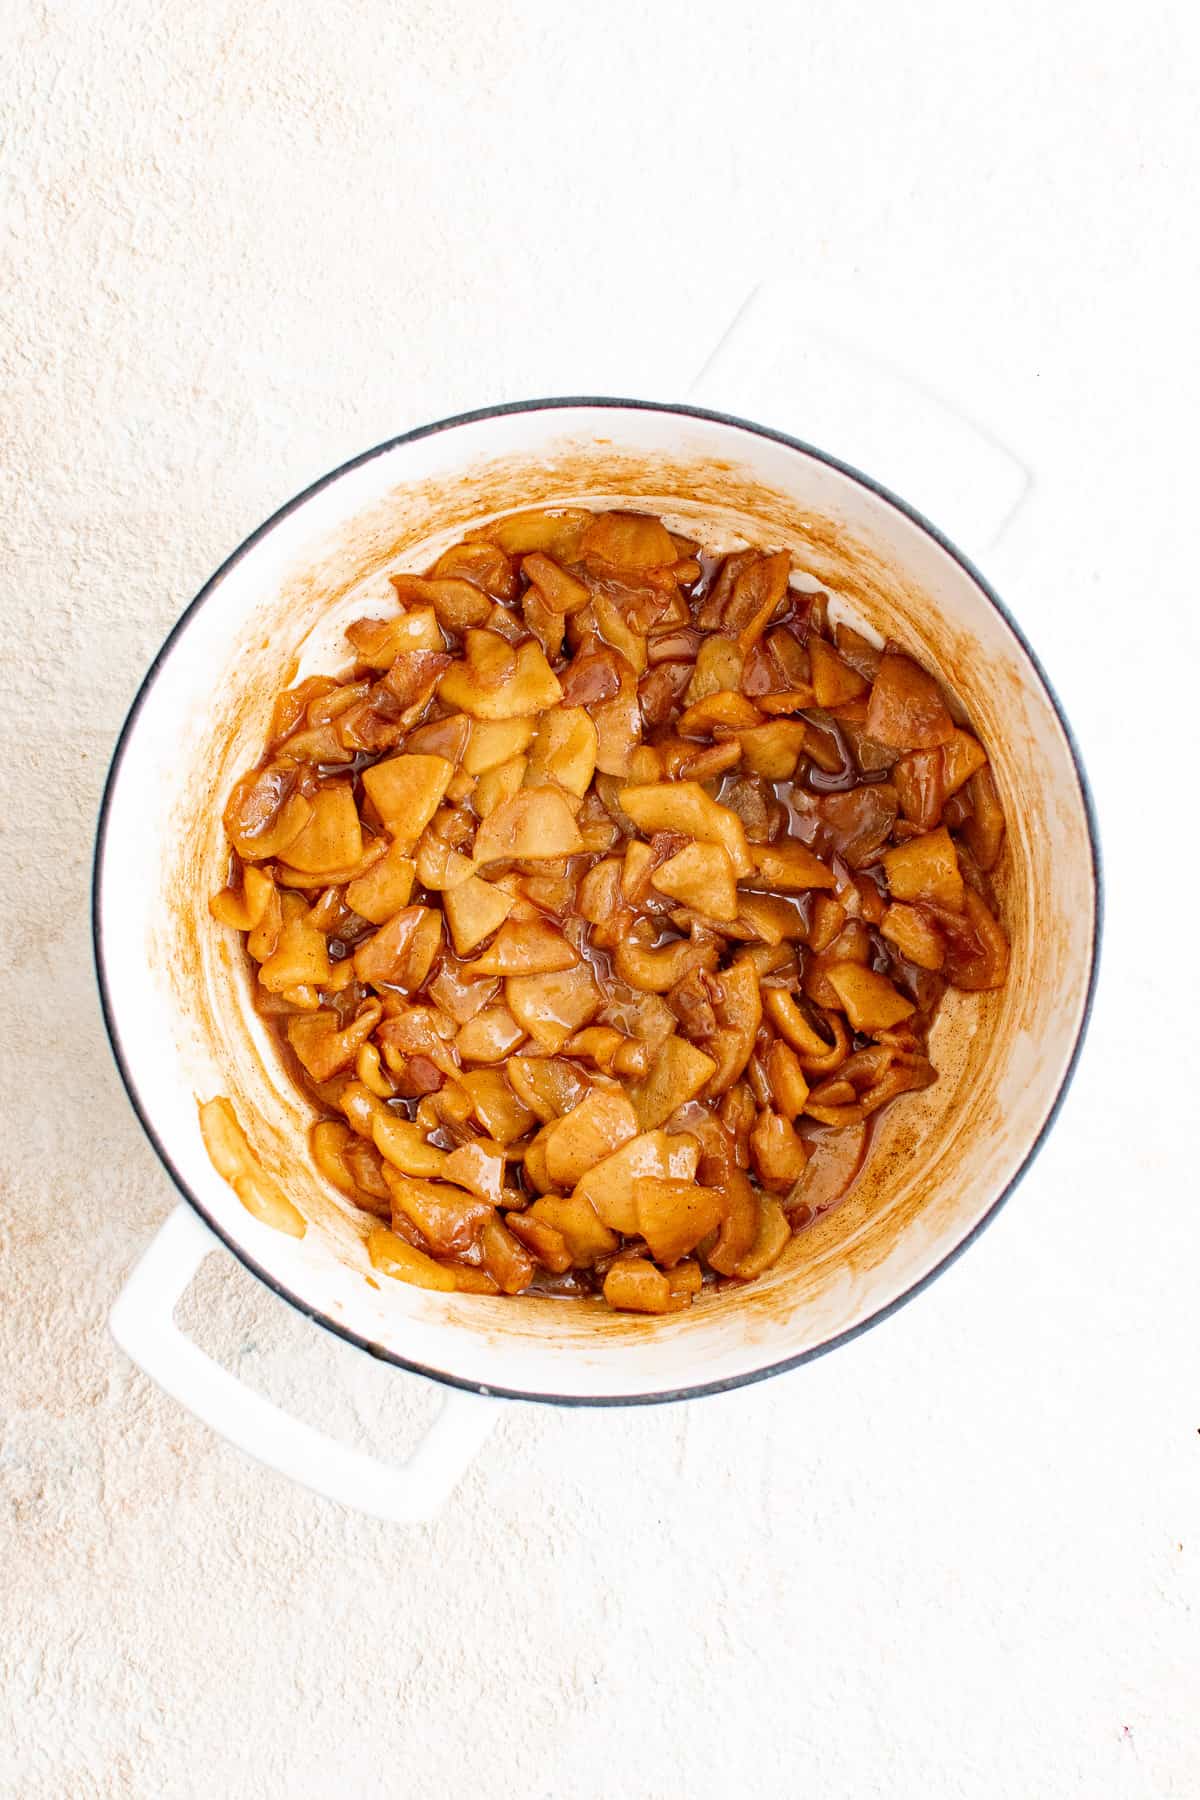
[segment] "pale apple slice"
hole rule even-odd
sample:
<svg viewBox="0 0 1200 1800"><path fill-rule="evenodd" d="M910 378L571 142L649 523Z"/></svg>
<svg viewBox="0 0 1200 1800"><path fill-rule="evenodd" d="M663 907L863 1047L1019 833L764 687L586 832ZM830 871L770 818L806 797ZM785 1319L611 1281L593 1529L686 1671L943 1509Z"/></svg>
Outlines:
<svg viewBox="0 0 1200 1800"><path fill-rule="evenodd" d="M582 849L582 841L575 820L562 795L553 787L525 788L496 807L479 826L473 849L473 858L477 867L508 859L545 859L574 855Z"/></svg>
<svg viewBox="0 0 1200 1800"><path fill-rule="evenodd" d="M636 1235L639 1231L636 1200L636 1187L639 1180L648 1177L694 1181L701 1148L695 1138L684 1134L670 1135L660 1128L634 1137L583 1175L574 1188L575 1196L589 1201L604 1224L623 1235Z"/></svg>
<svg viewBox="0 0 1200 1800"><path fill-rule="evenodd" d="M440 755L401 755L390 757L365 769L362 776L363 787L393 840L408 845L414 844L441 803L454 770L454 764Z"/></svg>
<svg viewBox="0 0 1200 1800"><path fill-rule="evenodd" d="M621 787L618 798L622 809L644 834L662 831L677 831L701 841L720 845L728 855L736 877L740 879L753 875L755 867L741 819L732 811L714 801L698 783L689 781L655 783Z"/></svg>
<svg viewBox="0 0 1200 1800"><path fill-rule="evenodd" d="M716 921L731 922L737 918L739 902L733 867L728 854L722 846L709 843L693 842L663 864L651 876L652 885L661 892Z"/></svg>
<svg viewBox="0 0 1200 1800"><path fill-rule="evenodd" d="M457 955L466 956L503 924L515 904L515 897L473 874L469 879L442 893L442 904Z"/></svg>
<svg viewBox="0 0 1200 1800"><path fill-rule="evenodd" d="M661 1125L680 1107L700 1093L717 1069L717 1062L677 1033L669 1037L656 1054L648 1074L630 1087L629 1094L641 1131L650 1131Z"/></svg>

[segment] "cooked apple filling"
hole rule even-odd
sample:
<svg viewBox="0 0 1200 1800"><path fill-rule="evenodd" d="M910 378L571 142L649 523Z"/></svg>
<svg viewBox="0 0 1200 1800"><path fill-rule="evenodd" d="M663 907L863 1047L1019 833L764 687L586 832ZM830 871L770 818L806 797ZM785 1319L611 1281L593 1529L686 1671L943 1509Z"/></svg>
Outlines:
<svg viewBox="0 0 1200 1800"><path fill-rule="evenodd" d="M778 550L709 555L648 514L570 509L517 514L480 527L421 574L394 575L395 611L350 625L348 672L308 679L278 695L265 759L234 786L223 818L232 853L229 885L210 903L217 920L243 933L260 1005L317 1112L309 1149L320 1175L375 1220L367 1244L377 1270L445 1293L602 1295L611 1307L654 1314L683 1310L705 1289L752 1281L856 1178L878 1110L936 1079L927 1039L944 990L1000 987L1009 953L988 879L1001 853L1005 823L984 746L954 715L936 678L892 642L881 647L830 615L830 600Z"/></svg>

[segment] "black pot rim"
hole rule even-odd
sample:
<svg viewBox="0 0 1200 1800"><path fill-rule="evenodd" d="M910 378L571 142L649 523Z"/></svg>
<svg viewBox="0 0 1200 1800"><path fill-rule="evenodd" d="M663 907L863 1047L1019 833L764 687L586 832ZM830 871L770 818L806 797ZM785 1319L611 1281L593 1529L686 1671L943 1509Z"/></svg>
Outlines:
<svg viewBox="0 0 1200 1800"><path fill-rule="evenodd" d="M355 456L318 479L283 505L239 545L200 589L168 634L137 690L118 737L100 804L93 862L91 912L94 962L104 1023L117 1068L135 1114L173 1184L217 1238L259 1280L311 1321L374 1357L452 1388L492 1398L565 1406L628 1406L669 1403L727 1392L792 1370L846 1344L893 1315L939 1277L971 1246L997 1214L1035 1160L1055 1122L1073 1078L1091 1020L1098 975L1104 906L1102 859L1094 801L1082 757L1064 709L1039 659L1005 604L968 557L915 508L852 465L792 435L731 415L686 404L599 396L564 396L503 403L459 414L401 433ZM1041 1126L1017 1169L977 1223L918 1281L866 1319L805 1351L738 1375L668 1390L628 1395L557 1395L491 1386L413 1361L350 1330L284 1286L221 1228L183 1178L147 1114L122 1045L106 969L99 900L112 799L133 727L178 636L226 575L277 524L342 475L406 443L495 417L576 408L655 412L703 420L780 443L833 469L884 501L919 528L961 567L1003 620L1027 656L1058 719L1070 751L1087 824L1092 866L1094 906L1087 993L1072 1051Z"/></svg>

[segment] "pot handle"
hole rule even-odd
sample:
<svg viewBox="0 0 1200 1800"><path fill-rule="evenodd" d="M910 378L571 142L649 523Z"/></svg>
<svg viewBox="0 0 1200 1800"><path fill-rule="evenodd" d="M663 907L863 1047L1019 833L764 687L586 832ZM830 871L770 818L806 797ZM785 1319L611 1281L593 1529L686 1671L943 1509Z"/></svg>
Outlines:
<svg viewBox="0 0 1200 1800"><path fill-rule="evenodd" d="M119 1346L155 1383L227 1440L268 1467L327 1498L380 1519L402 1523L428 1521L437 1513L496 1424L500 1411L497 1403L466 1392L448 1390L440 1413L406 1464L394 1467L338 1442L290 1415L242 1383L183 1334L173 1319L176 1307L204 1259L222 1245L187 1203L180 1202L168 1217L129 1276L110 1313L110 1330Z"/></svg>

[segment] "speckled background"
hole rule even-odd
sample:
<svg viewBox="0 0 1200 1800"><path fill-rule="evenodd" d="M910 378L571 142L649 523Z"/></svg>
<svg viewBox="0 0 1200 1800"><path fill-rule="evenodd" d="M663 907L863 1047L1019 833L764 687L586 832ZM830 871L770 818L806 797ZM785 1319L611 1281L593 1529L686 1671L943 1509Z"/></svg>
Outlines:
<svg viewBox="0 0 1200 1800"><path fill-rule="evenodd" d="M1194 881L1196 304L1200 298L1194 98L1200 31L1184 6L841 7L772 18L711 5L576 5L89 6L73 0L10 13L3 94L2 510L0 1219L0 1792L26 1800L253 1796L649 1800L697 1795L1190 1797L1199 1792L1200 1340L1196 1320ZM356 450L429 417L534 392L621 392L750 406L805 434L804 392L760 396L696 376L756 280L792 276L798 328L809 317L943 395L1020 453L1034 486L986 565L1057 678L1094 773L1110 871L1107 964L1088 1054L1051 1146L983 1242L912 1308L834 1357L764 1386L680 1409L590 1413L513 1408L435 1525L407 1530L374 1524L291 1488L230 1450L132 1370L106 1336L106 1311L173 1197L122 1096L98 1023L86 929L93 818L111 746L146 662L207 573L282 499ZM215 1257L184 1302L182 1322L231 1368L314 1423L394 1457L435 1409L436 1394L332 1341ZM908 497L937 510L926 472Z"/></svg>

